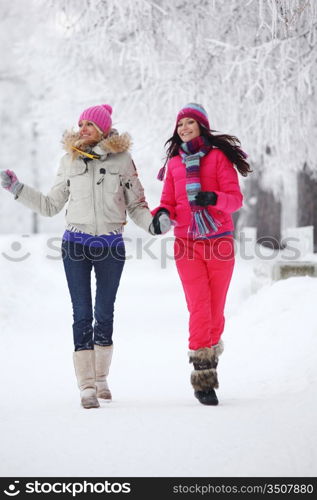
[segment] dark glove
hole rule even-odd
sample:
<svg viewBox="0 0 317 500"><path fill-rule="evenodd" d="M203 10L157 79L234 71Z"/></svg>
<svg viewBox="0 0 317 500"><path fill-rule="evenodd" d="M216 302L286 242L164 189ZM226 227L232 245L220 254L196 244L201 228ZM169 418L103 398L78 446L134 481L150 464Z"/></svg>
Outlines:
<svg viewBox="0 0 317 500"><path fill-rule="evenodd" d="M217 201L218 196L215 192L205 191L199 191L195 198L197 205L203 206L214 205L218 202Z"/></svg>
<svg viewBox="0 0 317 500"><path fill-rule="evenodd" d="M153 218L152 222L150 226L150 232L153 234L157 235L166 233L171 227L171 222L169 216L169 212L167 209L161 208L163 209L159 209Z"/></svg>

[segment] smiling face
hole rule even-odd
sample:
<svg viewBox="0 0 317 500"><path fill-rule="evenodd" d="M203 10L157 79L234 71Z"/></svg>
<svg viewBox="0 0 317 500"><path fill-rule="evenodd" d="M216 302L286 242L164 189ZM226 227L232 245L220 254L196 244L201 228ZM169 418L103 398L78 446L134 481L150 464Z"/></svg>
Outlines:
<svg viewBox="0 0 317 500"><path fill-rule="evenodd" d="M81 137L83 143L87 145L90 145L98 143L101 139L102 135L97 129L93 123L93 122L85 120L81 120L79 123L79 131L80 139Z"/></svg>
<svg viewBox="0 0 317 500"><path fill-rule="evenodd" d="M200 134L200 130L198 122L192 118L183 118L181 119L180 119L177 125L177 132L182 142L187 142L199 136Z"/></svg>

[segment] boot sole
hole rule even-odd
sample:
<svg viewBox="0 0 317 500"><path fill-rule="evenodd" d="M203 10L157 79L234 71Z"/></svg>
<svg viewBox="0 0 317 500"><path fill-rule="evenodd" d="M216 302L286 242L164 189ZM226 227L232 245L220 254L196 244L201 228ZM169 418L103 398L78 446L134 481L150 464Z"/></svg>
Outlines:
<svg viewBox="0 0 317 500"><path fill-rule="evenodd" d="M220 403L219 402L217 398L218 397L214 397L210 399L206 398L207 399L199 397L199 395L195 393L196 394L194 394L198 401L202 404L208 406L216 406Z"/></svg>
<svg viewBox="0 0 317 500"><path fill-rule="evenodd" d="M220 403L218 401L216 402L204 402L200 400L198 400L202 405L209 406L216 406Z"/></svg>
<svg viewBox="0 0 317 500"><path fill-rule="evenodd" d="M96 401L83 401L81 402L82 406L84 409L99 408L100 406L98 400L94 400Z"/></svg>
<svg viewBox="0 0 317 500"><path fill-rule="evenodd" d="M97 398L100 399L111 401L112 399L112 395L110 394L104 394L102 393L98 394L97 392Z"/></svg>

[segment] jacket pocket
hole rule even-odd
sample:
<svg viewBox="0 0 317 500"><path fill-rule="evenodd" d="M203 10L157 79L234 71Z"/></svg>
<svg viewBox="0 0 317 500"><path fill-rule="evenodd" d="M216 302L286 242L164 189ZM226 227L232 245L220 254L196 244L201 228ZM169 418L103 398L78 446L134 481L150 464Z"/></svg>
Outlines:
<svg viewBox="0 0 317 500"><path fill-rule="evenodd" d="M70 199L67 209L66 216L66 220L68 223L81 224L93 224L93 216L92 218L93 210L92 203L90 198L86 198L81 200L79 199Z"/></svg>
<svg viewBox="0 0 317 500"><path fill-rule="evenodd" d="M85 162L76 162L70 169L68 182L70 194L69 203L67 209L67 214L66 219L68 223L75 223L79 224L90 223L92 218L92 201L90 180L87 168Z"/></svg>
<svg viewBox="0 0 317 500"><path fill-rule="evenodd" d="M112 193L116 193L119 191L121 179L120 178L119 171L119 167L117 166L110 166L106 171L105 177L104 180L104 190L107 192Z"/></svg>
<svg viewBox="0 0 317 500"><path fill-rule="evenodd" d="M84 162L79 162L72 166L69 173L68 184L71 198L76 199L80 199L90 197L90 191L91 187L90 184L90 180L87 167Z"/></svg>
<svg viewBox="0 0 317 500"><path fill-rule="evenodd" d="M215 208L209 207L209 212L214 219L222 224L223 223L226 221L227 221L228 217L224 212L220 210Z"/></svg>
<svg viewBox="0 0 317 500"><path fill-rule="evenodd" d="M111 223L122 223L122 224L126 222L126 213L125 209L126 207L122 183L122 179L117 168L111 167L113 168L109 169L106 175L107 178L104 187L102 195L103 211L106 222Z"/></svg>

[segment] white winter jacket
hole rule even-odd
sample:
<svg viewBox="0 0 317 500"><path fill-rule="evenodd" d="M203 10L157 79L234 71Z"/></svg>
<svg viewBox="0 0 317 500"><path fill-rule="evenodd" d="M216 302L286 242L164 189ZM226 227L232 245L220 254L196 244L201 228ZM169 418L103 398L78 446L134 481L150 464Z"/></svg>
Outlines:
<svg viewBox="0 0 317 500"><path fill-rule="evenodd" d="M92 235L102 235L121 228L126 222L126 211L137 225L149 232L149 227L153 219L144 196L144 191L128 149L130 145L130 140L127 134L120 135L116 134L103 140L93 148L94 152L102 156L100 158L85 162L82 157L71 149L72 145L77 144L79 134L69 133L64 136L65 149L68 151L63 157L53 186L46 196L25 184L16 199L33 210L45 216L53 216L61 211L67 202L66 217L67 227L75 226L79 230Z"/></svg>

